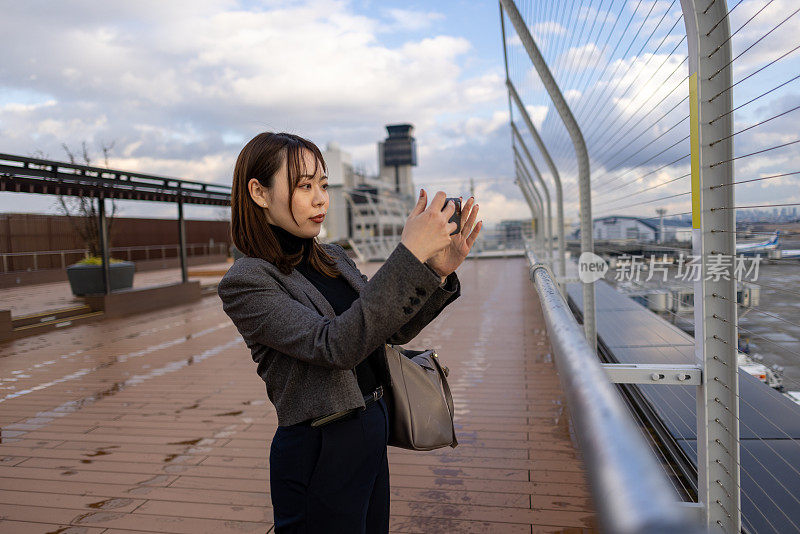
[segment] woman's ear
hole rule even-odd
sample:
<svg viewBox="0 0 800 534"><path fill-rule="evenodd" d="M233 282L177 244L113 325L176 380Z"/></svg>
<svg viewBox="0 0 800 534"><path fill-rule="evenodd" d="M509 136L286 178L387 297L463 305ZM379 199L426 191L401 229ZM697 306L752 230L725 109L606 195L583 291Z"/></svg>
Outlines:
<svg viewBox="0 0 800 534"><path fill-rule="evenodd" d="M248 190L253 201L259 206L263 208L268 207L268 197L266 189L257 179L253 178L248 181Z"/></svg>

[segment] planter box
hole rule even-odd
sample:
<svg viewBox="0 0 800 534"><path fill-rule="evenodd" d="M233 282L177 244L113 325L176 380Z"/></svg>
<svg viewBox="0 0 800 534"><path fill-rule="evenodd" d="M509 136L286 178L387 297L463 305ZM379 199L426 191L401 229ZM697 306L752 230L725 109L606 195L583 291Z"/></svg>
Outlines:
<svg viewBox="0 0 800 534"><path fill-rule="evenodd" d="M74 264L66 268L68 278L74 295L79 296L104 293L102 266L98 265ZM121 262L109 264L110 284L110 290L115 290L131 288L133 285L133 281L135 266L133 262Z"/></svg>
<svg viewBox="0 0 800 534"><path fill-rule="evenodd" d="M107 294L85 296L83 300L92 310L104 312L104 319L112 318L161 309L173 306L187 304L202 299L202 293L199 280L185 283L178 283L117 291Z"/></svg>

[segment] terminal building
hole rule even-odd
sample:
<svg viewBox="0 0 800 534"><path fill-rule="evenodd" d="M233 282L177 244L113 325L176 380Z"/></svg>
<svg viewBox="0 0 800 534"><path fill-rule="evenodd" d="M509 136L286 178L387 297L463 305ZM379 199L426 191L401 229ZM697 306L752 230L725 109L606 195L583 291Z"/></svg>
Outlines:
<svg viewBox="0 0 800 534"><path fill-rule="evenodd" d="M379 168L379 175L372 176L354 166L351 155L334 142L329 143L323 153L328 168L330 205L321 236L325 242L347 242L361 261L385 260L399 241L408 214L413 207L415 199L415 187L413 182L412 167L417 165L416 142L413 136L413 126L409 124L386 125L388 137L377 145Z"/></svg>
<svg viewBox="0 0 800 534"><path fill-rule="evenodd" d="M644 218L629 216L616 215L593 219L593 238L597 241L633 241L643 243L655 243L691 241L691 225L679 221L659 220L659 218ZM580 228L576 227L572 235L574 239L580 239Z"/></svg>

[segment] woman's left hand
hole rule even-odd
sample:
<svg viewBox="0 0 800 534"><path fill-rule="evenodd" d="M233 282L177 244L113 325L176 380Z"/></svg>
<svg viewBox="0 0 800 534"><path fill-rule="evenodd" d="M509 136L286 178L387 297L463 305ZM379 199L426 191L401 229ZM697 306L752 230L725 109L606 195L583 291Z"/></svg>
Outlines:
<svg viewBox="0 0 800 534"><path fill-rule="evenodd" d="M454 272L467 256L477 238L482 226L482 220L475 226L479 205L474 203L474 197L470 197L466 204L462 207L460 225L460 232L450 236L451 240L449 245L427 260L427 264L441 276L445 277Z"/></svg>

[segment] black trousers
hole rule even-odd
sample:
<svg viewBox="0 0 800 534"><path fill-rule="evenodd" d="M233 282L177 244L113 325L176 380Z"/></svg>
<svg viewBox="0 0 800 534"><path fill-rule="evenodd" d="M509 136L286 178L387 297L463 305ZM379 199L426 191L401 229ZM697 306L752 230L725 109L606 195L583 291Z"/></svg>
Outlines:
<svg viewBox="0 0 800 534"><path fill-rule="evenodd" d="M382 398L354 417L314 428L306 424L278 427L270 447L270 488L276 534L306 533L387 534L389 527L389 477L387 453L388 429L388 410Z"/></svg>

